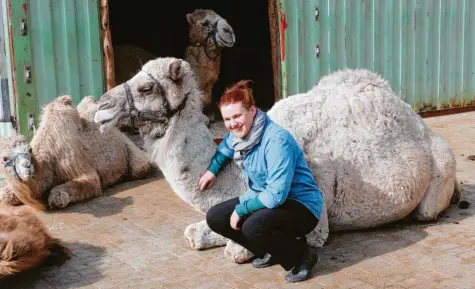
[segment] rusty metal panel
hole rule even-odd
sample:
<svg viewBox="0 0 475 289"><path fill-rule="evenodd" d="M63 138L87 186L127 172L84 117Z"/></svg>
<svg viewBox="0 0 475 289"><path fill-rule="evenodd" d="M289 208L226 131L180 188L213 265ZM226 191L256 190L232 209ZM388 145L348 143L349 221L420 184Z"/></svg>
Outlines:
<svg viewBox="0 0 475 289"><path fill-rule="evenodd" d="M365 68L381 74L391 85L395 92L418 112L475 105L475 13L475 1L466 0L277 0L278 16L281 22L280 28L281 42L285 45L281 49L282 97L306 91L316 84L321 77L333 71L347 67L352 68Z"/></svg>

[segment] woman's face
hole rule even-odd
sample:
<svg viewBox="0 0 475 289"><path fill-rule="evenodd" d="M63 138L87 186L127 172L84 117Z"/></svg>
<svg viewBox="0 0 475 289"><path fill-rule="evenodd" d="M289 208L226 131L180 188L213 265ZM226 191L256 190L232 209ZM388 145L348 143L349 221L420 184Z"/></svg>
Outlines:
<svg viewBox="0 0 475 289"><path fill-rule="evenodd" d="M244 107L240 101L239 103L235 103L226 105L221 107L221 113L224 120L225 126L229 131L239 138L245 137L248 133L252 126L253 120L256 114L256 107L252 105L249 110Z"/></svg>

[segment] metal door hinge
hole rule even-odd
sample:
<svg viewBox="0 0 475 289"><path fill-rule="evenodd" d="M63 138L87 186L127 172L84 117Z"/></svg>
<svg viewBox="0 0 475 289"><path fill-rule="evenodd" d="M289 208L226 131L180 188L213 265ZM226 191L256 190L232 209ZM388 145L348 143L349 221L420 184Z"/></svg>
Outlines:
<svg viewBox="0 0 475 289"><path fill-rule="evenodd" d="M31 73L31 65L25 65L24 68L24 75L25 83L31 83L31 77L32 79L31 75L32 71Z"/></svg>
<svg viewBox="0 0 475 289"><path fill-rule="evenodd" d="M17 126L16 117L13 115L11 115L11 120L12 126L14 130L17 130Z"/></svg>
<svg viewBox="0 0 475 289"><path fill-rule="evenodd" d="M319 58L320 52L320 48L318 44L315 46L315 57L318 58Z"/></svg>
<svg viewBox="0 0 475 289"><path fill-rule="evenodd" d="M27 25L27 21L26 18L20 18L20 35L23 36L27 35L28 31Z"/></svg>
<svg viewBox="0 0 475 289"><path fill-rule="evenodd" d="M36 133L36 128L35 121L33 115L33 113L28 113L28 126L29 130L33 130L34 133Z"/></svg>
<svg viewBox="0 0 475 289"><path fill-rule="evenodd" d="M319 16L319 9L320 8L316 7L314 9L314 21L317 21Z"/></svg>

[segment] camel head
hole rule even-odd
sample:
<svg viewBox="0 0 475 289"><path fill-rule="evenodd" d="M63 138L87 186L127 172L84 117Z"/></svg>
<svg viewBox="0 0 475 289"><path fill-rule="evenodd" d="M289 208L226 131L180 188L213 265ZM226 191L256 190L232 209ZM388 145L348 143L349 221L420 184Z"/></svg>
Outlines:
<svg viewBox="0 0 475 289"><path fill-rule="evenodd" d="M102 133L109 128L117 125L122 119L132 116L136 126L140 131L141 135L150 135L159 138L164 135L169 123L174 116L178 114L187 106L194 106L193 111L200 111L202 104L194 73L188 62L177 58L168 57L158 58L147 62L135 76L126 82L108 91L100 98L94 118L95 122L101 124L100 129Z"/></svg>
<svg viewBox="0 0 475 289"><path fill-rule="evenodd" d="M34 168L32 160L32 149L30 145L25 137L20 135L13 138L11 142L6 147L2 152L2 156L5 172L7 176L21 181L29 181L33 177L34 173Z"/></svg>
<svg viewBox="0 0 475 289"><path fill-rule="evenodd" d="M198 9L193 12L186 15L187 22L189 23L189 39L192 45L199 46L203 46L208 49L213 46L218 50L219 50L225 47L232 47L235 42L235 36L232 27L228 24L226 20L211 10Z"/></svg>
<svg viewBox="0 0 475 289"><path fill-rule="evenodd" d="M91 96L85 96L81 101L76 107L81 117L89 121L93 122L95 113L97 108L97 101Z"/></svg>

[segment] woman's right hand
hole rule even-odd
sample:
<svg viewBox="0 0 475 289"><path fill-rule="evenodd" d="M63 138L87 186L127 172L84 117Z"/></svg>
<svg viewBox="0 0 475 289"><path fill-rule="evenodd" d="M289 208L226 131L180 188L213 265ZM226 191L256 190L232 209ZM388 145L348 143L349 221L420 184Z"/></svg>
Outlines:
<svg viewBox="0 0 475 289"><path fill-rule="evenodd" d="M216 176L212 173L210 171L206 171L204 174L200 175L199 184L199 188L202 192L203 191L211 187L214 183L216 179Z"/></svg>

